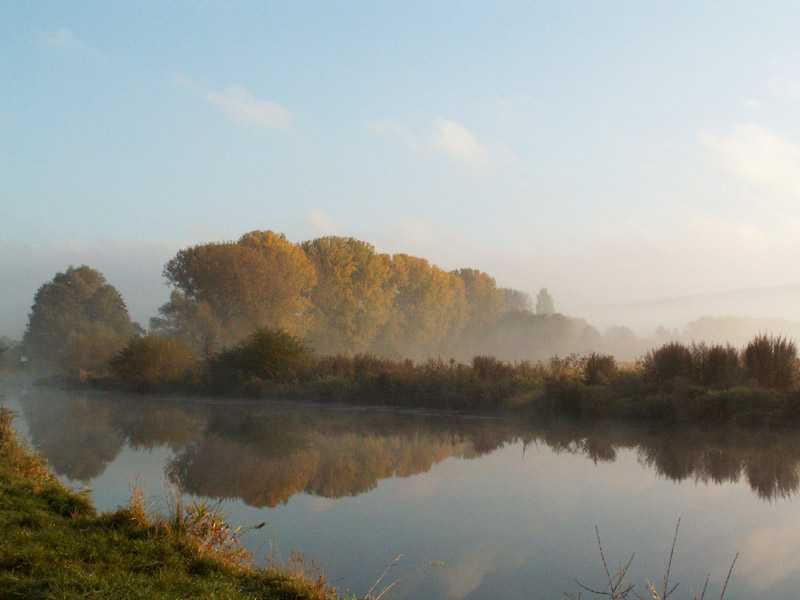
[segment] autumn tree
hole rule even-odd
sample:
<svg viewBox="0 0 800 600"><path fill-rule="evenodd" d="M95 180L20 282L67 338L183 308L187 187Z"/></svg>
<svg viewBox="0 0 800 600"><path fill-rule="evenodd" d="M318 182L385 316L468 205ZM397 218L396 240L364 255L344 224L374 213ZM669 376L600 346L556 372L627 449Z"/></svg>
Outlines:
<svg viewBox="0 0 800 600"><path fill-rule="evenodd" d="M308 335L315 350L326 353L352 353L370 350L377 335L390 317L393 292L389 255L376 253L371 244L352 238L329 236L302 243L303 250L316 268L317 283L312 290L313 323Z"/></svg>
<svg viewBox="0 0 800 600"><path fill-rule="evenodd" d="M280 328L292 333L303 334L309 328L308 295L315 280L314 268L300 248L286 240L284 236L268 231L255 231L245 235L236 243L208 243L181 250L164 268L164 276L174 288L169 302L160 308L161 317L151 321L151 327L157 331L177 334L208 350L220 345L229 345L238 341L257 328Z"/></svg>
<svg viewBox="0 0 800 600"><path fill-rule="evenodd" d="M468 315L463 281L454 274L448 273L424 259L397 253L392 259L392 286L394 290L391 316L380 336L378 349L384 354L395 354L407 357L420 358L436 355L442 352L442 344L451 336L460 332Z"/></svg>
<svg viewBox="0 0 800 600"><path fill-rule="evenodd" d="M505 293L497 287L494 278L485 273L474 269L463 268L452 272L460 278L464 285L467 308L466 323L461 333L458 345L458 354L470 356L478 351L480 344L486 333L487 328L496 322L504 314L505 302Z"/></svg>
<svg viewBox="0 0 800 600"><path fill-rule="evenodd" d="M24 346L37 358L56 367L93 369L101 367L130 337L138 333L139 327L131 321L125 304L119 292L97 271L85 265L77 268L70 266L67 271L57 273L51 281L42 285L36 293L23 340Z"/></svg>

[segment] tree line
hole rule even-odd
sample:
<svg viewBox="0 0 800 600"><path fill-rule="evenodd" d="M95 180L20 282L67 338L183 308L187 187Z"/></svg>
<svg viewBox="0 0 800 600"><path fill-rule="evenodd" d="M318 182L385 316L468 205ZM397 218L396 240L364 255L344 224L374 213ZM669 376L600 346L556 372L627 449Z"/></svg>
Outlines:
<svg viewBox="0 0 800 600"><path fill-rule="evenodd" d="M318 354L347 354L372 353L380 357L422 359L430 357L467 358L479 353L503 353L505 347L528 346L520 358L545 359L557 352L584 351L599 334L582 321L556 314L552 297L543 287L536 300L536 309L527 293L499 286L490 275L469 267L448 272L422 258L400 253L392 255L377 252L372 244L350 237L327 236L296 244L274 231L251 231L234 242L204 243L182 249L164 266L163 275L171 289L170 298L150 321L150 334L180 339L205 356L234 345L258 329L279 329L306 341ZM132 337L145 331L131 320L121 294L95 268L72 266L38 288L23 341L24 351L43 362L63 368L97 369ZM506 342L512 330L525 341Z"/></svg>

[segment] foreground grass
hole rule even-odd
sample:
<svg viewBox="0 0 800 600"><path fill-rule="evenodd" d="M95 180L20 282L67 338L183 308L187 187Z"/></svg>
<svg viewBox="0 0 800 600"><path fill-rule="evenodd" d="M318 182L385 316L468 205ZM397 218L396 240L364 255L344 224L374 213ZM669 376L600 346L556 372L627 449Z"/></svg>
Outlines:
<svg viewBox="0 0 800 600"><path fill-rule="evenodd" d="M85 496L68 490L59 483L42 460L17 442L8 411L0 409L0 569L0 599L24 598L31 599L101 598L158 599L192 598L326 600L337 596L321 579L315 580L299 570L259 569L248 564L246 554L237 546L225 525L212 520L215 515L191 510L170 519L148 517L139 501L111 513L98 514Z"/></svg>

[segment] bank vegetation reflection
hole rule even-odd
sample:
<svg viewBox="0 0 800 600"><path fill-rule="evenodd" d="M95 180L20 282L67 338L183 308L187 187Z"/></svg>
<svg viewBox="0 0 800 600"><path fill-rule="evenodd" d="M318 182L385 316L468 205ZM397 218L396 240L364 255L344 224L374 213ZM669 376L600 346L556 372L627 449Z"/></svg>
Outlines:
<svg viewBox="0 0 800 600"><path fill-rule="evenodd" d="M712 484L744 480L761 499L770 500L795 494L800 486L800 434L788 431L725 429L714 430L644 431L617 424L533 424L499 419L303 407L275 404L221 404L91 396L39 390L19 398L33 443L60 475L86 482L100 475L126 444L134 448L170 447L174 454L167 469L188 493L215 498L240 498L252 506L276 506L300 492L330 498L359 495L376 487L383 478L412 476L429 470L448 457L475 458L517 442L529 453L532 446L545 445L556 452L583 455L596 462L614 461L621 451L633 450L644 467L654 469L659 475L677 481L691 479Z"/></svg>

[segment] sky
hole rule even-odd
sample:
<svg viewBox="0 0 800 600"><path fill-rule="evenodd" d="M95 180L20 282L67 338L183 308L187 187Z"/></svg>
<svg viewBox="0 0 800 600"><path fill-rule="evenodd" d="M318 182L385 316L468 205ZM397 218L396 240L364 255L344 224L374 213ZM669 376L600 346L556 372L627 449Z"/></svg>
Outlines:
<svg viewBox="0 0 800 600"><path fill-rule="evenodd" d="M179 249L204 242L235 240L248 231L272 229L297 242L325 235L348 235L373 243L379 252L419 255L446 269L469 267L489 272L500 285L535 293L547 286L559 311L582 317L596 306L800 283L800 44L797 37L800 4L789 2L305 2L5 2L0 8L0 334L21 337L36 289L71 264L96 267L120 290L134 318L144 325L168 296L161 268Z"/></svg>

